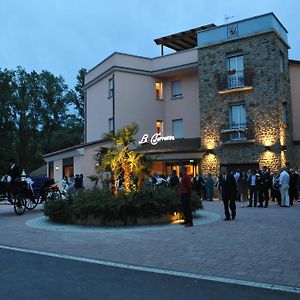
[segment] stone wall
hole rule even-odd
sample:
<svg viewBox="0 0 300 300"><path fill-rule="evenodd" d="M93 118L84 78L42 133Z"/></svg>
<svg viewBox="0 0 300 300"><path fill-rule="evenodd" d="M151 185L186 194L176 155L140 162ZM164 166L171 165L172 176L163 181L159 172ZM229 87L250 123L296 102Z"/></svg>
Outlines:
<svg viewBox="0 0 300 300"><path fill-rule="evenodd" d="M242 164L257 163L261 166L266 165L275 170L286 163L283 158L280 145L286 145L288 149L292 147L290 139L291 133L291 128L283 123L283 103L287 104L288 119L291 120L290 105L290 92L288 62L288 50L285 44L279 39L277 35L271 32L247 38L240 39L217 45L199 49L198 53L199 61L199 87L200 109L200 133L203 148L213 150L221 164ZM220 88L218 84L219 77L227 76L227 56L235 53L242 53L244 60L244 70L249 72L253 76L252 89L248 90L219 94ZM247 141L232 143L223 143L221 129L224 124L229 126L229 118L230 106L244 103L246 110L246 115L248 130L252 132ZM284 71L280 73L280 53L284 54ZM207 169L206 160L203 160L203 170ZM289 152L286 160L290 161L292 157Z"/></svg>

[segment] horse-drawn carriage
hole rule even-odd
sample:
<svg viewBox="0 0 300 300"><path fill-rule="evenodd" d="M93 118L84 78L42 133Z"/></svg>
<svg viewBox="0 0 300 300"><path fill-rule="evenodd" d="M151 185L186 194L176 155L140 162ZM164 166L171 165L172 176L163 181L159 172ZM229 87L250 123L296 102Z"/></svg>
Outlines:
<svg viewBox="0 0 300 300"><path fill-rule="evenodd" d="M4 180L0 182L0 202L7 204L13 205L15 213L18 215L22 215L26 209L30 210L34 209L37 205L49 200L56 200L61 198L61 194L59 189L57 185L52 178L44 177L37 177L30 179L26 178L17 179L13 181Z"/></svg>

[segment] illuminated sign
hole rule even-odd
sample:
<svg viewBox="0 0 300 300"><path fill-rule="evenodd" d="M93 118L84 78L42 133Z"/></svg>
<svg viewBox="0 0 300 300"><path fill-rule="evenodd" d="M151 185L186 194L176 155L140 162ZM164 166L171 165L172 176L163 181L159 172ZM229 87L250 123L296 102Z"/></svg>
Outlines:
<svg viewBox="0 0 300 300"><path fill-rule="evenodd" d="M175 140L175 137L173 136L161 136L161 133L156 133L152 135L150 139L150 143L153 145L157 145L160 142L164 141L168 141ZM141 145L149 143L149 136L148 134L144 134L139 142Z"/></svg>

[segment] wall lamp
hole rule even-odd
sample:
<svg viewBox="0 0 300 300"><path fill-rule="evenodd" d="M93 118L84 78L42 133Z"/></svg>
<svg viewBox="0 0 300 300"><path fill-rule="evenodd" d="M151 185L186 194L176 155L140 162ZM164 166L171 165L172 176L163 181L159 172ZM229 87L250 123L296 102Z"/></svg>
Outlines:
<svg viewBox="0 0 300 300"><path fill-rule="evenodd" d="M57 172L59 170L59 166L57 166L55 168Z"/></svg>
<svg viewBox="0 0 300 300"><path fill-rule="evenodd" d="M205 154L214 154L214 153L213 149L206 149L205 152Z"/></svg>
<svg viewBox="0 0 300 300"><path fill-rule="evenodd" d="M285 151L286 153L287 149L287 147L288 146L285 145L281 146L281 151Z"/></svg>

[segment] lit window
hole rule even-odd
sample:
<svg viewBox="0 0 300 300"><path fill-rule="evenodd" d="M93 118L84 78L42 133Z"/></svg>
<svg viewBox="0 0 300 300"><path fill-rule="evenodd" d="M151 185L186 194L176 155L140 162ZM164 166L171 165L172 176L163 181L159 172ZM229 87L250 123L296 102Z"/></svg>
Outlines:
<svg viewBox="0 0 300 300"><path fill-rule="evenodd" d="M163 83L161 82L156 82L155 86L156 90L156 100L162 100L163 98Z"/></svg>
<svg viewBox="0 0 300 300"><path fill-rule="evenodd" d="M179 80L175 80L177 81L172 81L172 99L175 99L182 98L182 90L181 81Z"/></svg>
<svg viewBox="0 0 300 300"><path fill-rule="evenodd" d="M177 139L182 138L184 137L183 130L183 120L181 119L175 119L177 120L172 120L172 130L173 136Z"/></svg>
<svg viewBox="0 0 300 300"><path fill-rule="evenodd" d="M232 130L231 139L233 140L237 140L246 139L245 128L246 130L246 113L245 106L243 105L238 105L234 106L230 106L230 129Z"/></svg>
<svg viewBox="0 0 300 300"><path fill-rule="evenodd" d="M109 132L113 132L114 130L114 125L113 118L109 118L108 122Z"/></svg>
<svg viewBox="0 0 300 300"><path fill-rule="evenodd" d="M108 96L109 98L113 97L114 89L114 78L110 78L108 82L109 83Z"/></svg>
<svg viewBox="0 0 300 300"><path fill-rule="evenodd" d="M161 133L163 136L163 121L159 120L157 120L156 123L156 133Z"/></svg>
<svg viewBox="0 0 300 300"><path fill-rule="evenodd" d="M227 62L228 80L228 88L232 88L243 87L244 85L244 70L243 55L240 54L238 55L231 56L227 58Z"/></svg>

